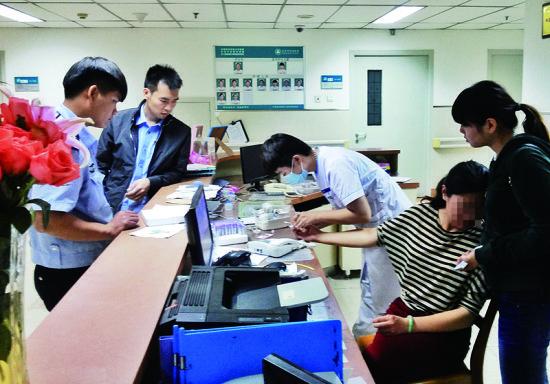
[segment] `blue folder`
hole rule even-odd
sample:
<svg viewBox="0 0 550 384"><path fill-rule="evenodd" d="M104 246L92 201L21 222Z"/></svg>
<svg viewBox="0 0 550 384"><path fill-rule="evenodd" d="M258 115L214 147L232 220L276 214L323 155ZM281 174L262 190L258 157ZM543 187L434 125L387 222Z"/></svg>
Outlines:
<svg viewBox="0 0 550 384"><path fill-rule="evenodd" d="M197 330L186 330L175 326L172 343L173 353L172 357L166 356L162 357L178 363L173 366L174 383L189 384L217 384L240 377L262 373L262 359L271 353L275 353L312 372L327 371L334 371L343 382L343 364L341 323L337 320L323 320L234 327Z"/></svg>

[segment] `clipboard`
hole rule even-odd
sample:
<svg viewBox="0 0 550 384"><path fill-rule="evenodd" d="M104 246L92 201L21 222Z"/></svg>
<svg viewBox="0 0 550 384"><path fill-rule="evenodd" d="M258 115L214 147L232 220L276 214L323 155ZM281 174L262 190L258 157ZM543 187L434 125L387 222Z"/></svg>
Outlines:
<svg viewBox="0 0 550 384"><path fill-rule="evenodd" d="M227 125L227 129L226 133L231 144L243 144L249 142L249 138L243 124L242 120L236 120Z"/></svg>

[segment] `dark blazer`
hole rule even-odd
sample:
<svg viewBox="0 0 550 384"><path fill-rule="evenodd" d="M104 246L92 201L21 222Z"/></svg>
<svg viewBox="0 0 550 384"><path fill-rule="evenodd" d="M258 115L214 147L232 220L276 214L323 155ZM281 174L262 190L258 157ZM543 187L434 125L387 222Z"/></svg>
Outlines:
<svg viewBox="0 0 550 384"><path fill-rule="evenodd" d="M120 111L111 120L109 124L103 131L99 140L97 155L98 168L105 175L104 182L105 194L114 212L119 211L124 196L132 178L135 166L138 144L138 136L136 124L143 102L136 108ZM154 150L147 174L151 184L148 193L148 197L152 197L161 187L180 182L185 175L190 151L191 128L170 114L162 123L162 131Z"/></svg>

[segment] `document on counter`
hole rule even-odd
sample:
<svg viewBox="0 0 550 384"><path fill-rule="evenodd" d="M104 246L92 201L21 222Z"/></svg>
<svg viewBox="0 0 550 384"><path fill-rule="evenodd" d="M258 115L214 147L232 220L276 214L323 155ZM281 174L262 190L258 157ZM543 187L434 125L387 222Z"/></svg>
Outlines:
<svg viewBox="0 0 550 384"><path fill-rule="evenodd" d="M138 237L157 238L168 238L185 229L185 224L174 224L170 225L162 225L150 227L144 227L138 230L131 232L130 235Z"/></svg>
<svg viewBox="0 0 550 384"><path fill-rule="evenodd" d="M411 177L395 176L391 176L392 180L398 183L403 183L408 181L411 180Z"/></svg>
<svg viewBox="0 0 550 384"><path fill-rule="evenodd" d="M167 200L173 203L175 199L181 199L187 201L190 203L193 196L198 187L192 183L188 185L182 185L177 188L175 192L172 193L167 196ZM217 185L205 185L203 186L205 197L207 200L215 198L217 194L221 187Z"/></svg>
<svg viewBox="0 0 550 384"><path fill-rule="evenodd" d="M149 209L143 209L140 213L144 221L147 226L156 226L174 224L185 223L185 216L189 210L190 206L188 205L181 205L173 206L156 204L153 208Z"/></svg>

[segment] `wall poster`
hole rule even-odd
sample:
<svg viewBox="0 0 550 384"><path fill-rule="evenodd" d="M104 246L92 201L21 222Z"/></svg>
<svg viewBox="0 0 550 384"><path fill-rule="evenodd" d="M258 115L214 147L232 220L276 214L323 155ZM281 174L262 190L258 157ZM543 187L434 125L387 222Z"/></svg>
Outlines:
<svg viewBox="0 0 550 384"><path fill-rule="evenodd" d="M216 110L304 110L304 64L303 47L299 46L215 46L215 82Z"/></svg>

